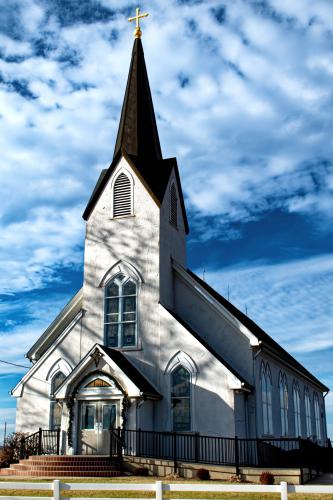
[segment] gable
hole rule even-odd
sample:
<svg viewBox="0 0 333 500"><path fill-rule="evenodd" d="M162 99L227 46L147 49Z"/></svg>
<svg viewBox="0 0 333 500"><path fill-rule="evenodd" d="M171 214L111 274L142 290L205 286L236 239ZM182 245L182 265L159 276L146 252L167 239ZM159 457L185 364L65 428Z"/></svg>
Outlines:
<svg viewBox="0 0 333 500"><path fill-rule="evenodd" d="M180 205L184 220L186 231L187 234L189 231L184 201L180 181L179 173L177 163L175 158L160 160L147 160L143 162L133 155L128 155L125 151L121 151L116 156L108 169L102 171L83 214L83 219L87 222L99 199L120 162L122 157L127 161L143 184L150 195L158 206L160 206L164 198L172 171L174 169L178 188Z"/></svg>

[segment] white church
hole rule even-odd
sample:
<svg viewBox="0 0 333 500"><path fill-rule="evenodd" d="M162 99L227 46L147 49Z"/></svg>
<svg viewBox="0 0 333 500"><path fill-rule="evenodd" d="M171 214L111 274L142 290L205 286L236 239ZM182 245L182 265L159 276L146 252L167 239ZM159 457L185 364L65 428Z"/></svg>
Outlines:
<svg viewBox="0 0 333 500"><path fill-rule="evenodd" d="M17 400L16 431L32 434L40 428L62 430L62 454L108 454L108 429L115 427L229 437L307 437L322 443L327 437L324 397L329 389L281 347L251 319L187 268L186 239L189 229L176 157L163 160L139 29L137 28L112 164L101 173L83 215L86 225L83 287L69 302L26 354L32 365L11 393Z"/></svg>

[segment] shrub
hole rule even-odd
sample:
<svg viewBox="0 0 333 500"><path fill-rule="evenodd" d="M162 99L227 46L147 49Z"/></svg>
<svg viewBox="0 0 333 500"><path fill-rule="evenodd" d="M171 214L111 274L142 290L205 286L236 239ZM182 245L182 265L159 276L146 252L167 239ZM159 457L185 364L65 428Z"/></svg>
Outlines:
<svg viewBox="0 0 333 500"><path fill-rule="evenodd" d="M262 472L259 479L260 483L261 484L266 485L270 485L274 484L274 475L269 472Z"/></svg>
<svg viewBox="0 0 333 500"><path fill-rule="evenodd" d="M21 454L23 443L25 437L25 433L12 433L7 437L3 448L0 453L0 468L6 467L10 467L10 464L18 462L21 456Z"/></svg>
<svg viewBox="0 0 333 500"><path fill-rule="evenodd" d="M209 480L210 478L210 473L207 469L201 468L202 469L198 469L196 475L198 479L203 480Z"/></svg>
<svg viewBox="0 0 333 500"><path fill-rule="evenodd" d="M135 470L135 474L139 476L148 476L149 474L149 469L145 467L140 467Z"/></svg>

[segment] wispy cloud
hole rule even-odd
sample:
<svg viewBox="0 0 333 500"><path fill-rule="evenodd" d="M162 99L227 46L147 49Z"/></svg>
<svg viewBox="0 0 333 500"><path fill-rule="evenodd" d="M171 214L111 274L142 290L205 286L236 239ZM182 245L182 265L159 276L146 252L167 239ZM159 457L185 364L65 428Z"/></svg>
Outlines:
<svg viewBox="0 0 333 500"><path fill-rule="evenodd" d="M168 2L152 1L141 6L149 10L151 18L144 21L144 45L164 156L177 156L193 232L190 249L196 250L196 262L201 259L200 246L215 252L208 276L223 292L230 285L231 299L244 309L288 348L300 355L315 369L316 352L323 356L332 348L332 323L330 309L332 305L331 220L333 194L332 83L333 68L331 55L333 11L329 0L272 0L261 2L238 0L219 4L214 0L197 1L173 0ZM8 0L0 8L0 249L1 339L11 360L22 361L22 355L79 285L83 255L84 225L80 217L101 169L110 164L126 81L132 41L126 19L134 7L127 0L55 0ZM276 238L277 212L298 223L295 229L287 227L283 244L293 256L292 262ZM265 235L258 234L257 243L248 237L247 227L265 219ZM268 240L281 256L255 262ZM239 248L248 249L248 259L231 257L240 255ZM216 247L216 241L228 242L227 251ZM236 267L222 271L220 261L227 267L231 261Z"/></svg>

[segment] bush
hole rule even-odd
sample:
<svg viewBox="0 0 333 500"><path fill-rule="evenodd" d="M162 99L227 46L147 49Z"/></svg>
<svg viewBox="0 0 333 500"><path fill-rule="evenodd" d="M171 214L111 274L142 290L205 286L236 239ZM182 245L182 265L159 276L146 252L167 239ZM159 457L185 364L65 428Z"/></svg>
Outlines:
<svg viewBox="0 0 333 500"><path fill-rule="evenodd" d="M0 452L0 468L9 467L13 463L17 463L21 457L21 453L24 439L25 439L25 433L12 433L7 437L3 448Z"/></svg>
<svg viewBox="0 0 333 500"><path fill-rule="evenodd" d="M199 480L209 480L210 478L210 473L207 469L201 468L202 469L198 469L196 475Z"/></svg>
<svg viewBox="0 0 333 500"><path fill-rule="evenodd" d="M269 472L262 472L259 479L260 483L260 484L267 485L273 485L274 483L274 475Z"/></svg>
<svg viewBox="0 0 333 500"><path fill-rule="evenodd" d="M145 467L140 467L135 470L135 474L139 476L148 476L149 474L149 469Z"/></svg>

